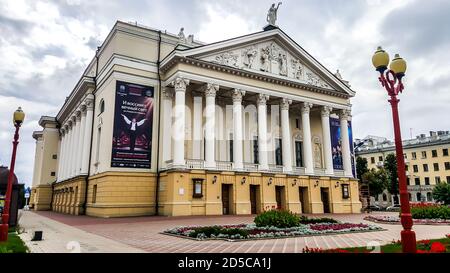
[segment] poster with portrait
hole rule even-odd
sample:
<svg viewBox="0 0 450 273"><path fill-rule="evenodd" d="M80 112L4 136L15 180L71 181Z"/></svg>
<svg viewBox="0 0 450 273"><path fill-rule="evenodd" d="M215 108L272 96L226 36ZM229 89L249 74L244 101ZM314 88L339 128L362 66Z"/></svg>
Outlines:
<svg viewBox="0 0 450 273"><path fill-rule="evenodd" d="M151 164L151 156L153 121L154 87L117 81L116 86L116 94L113 133L111 167L136 168L150 168Z"/></svg>
<svg viewBox="0 0 450 273"><path fill-rule="evenodd" d="M330 118L330 123L331 139L332 151L333 165L334 169L339 170L343 170L342 146L341 137L340 120L337 118ZM354 159L353 143L352 130L352 124L350 120L348 123L348 130L350 145L350 150L352 166L353 175L355 176Z"/></svg>

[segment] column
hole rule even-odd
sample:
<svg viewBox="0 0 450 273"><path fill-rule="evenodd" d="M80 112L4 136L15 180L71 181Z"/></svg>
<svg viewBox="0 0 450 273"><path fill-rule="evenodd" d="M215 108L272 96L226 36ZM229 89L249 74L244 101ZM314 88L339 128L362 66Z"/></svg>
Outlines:
<svg viewBox="0 0 450 273"><path fill-rule="evenodd" d="M351 177L353 176L352 171L351 160L350 145L348 129L348 120L350 115L350 111L348 110L342 110L339 116L340 118L341 141L342 143L342 153L343 161L344 175L347 177Z"/></svg>
<svg viewBox="0 0 450 273"><path fill-rule="evenodd" d="M70 176L71 157L72 148L71 141L73 133L73 124L71 118L68 122L68 129L67 142L66 156L64 162L65 160L65 176L64 178L65 180L69 178Z"/></svg>
<svg viewBox="0 0 450 273"><path fill-rule="evenodd" d="M203 120L203 112L202 108L203 104L203 100L202 96L194 96L193 99L193 122L192 120L193 125L192 132L193 130L192 139L192 159L201 159L201 155L203 134L202 130Z"/></svg>
<svg viewBox="0 0 450 273"><path fill-rule="evenodd" d="M205 111L206 122L205 125L205 168L212 169L216 168L215 155L215 109L216 105L215 104L215 100L216 94L219 89L219 85L207 83L205 91L206 106Z"/></svg>
<svg viewBox="0 0 450 273"><path fill-rule="evenodd" d="M74 176L78 176L80 174L81 160L82 144L82 140L83 140L81 136L83 127L81 126L85 125L82 122L82 116L81 109L77 109L76 114L76 128L77 126L76 137L74 143L76 147L74 155L75 159L74 168Z"/></svg>
<svg viewBox="0 0 450 273"><path fill-rule="evenodd" d="M172 84L175 90L175 100L174 115L175 119L172 136L174 143L174 153L173 166L177 168L185 168L185 157L184 159L185 151L185 94L187 85L189 85L189 80L182 78L176 78Z"/></svg>
<svg viewBox="0 0 450 273"><path fill-rule="evenodd" d="M172 104L173 92L167 87L163 87L162 93L163 101L163 134L162 138L163 156L163 163L167 161L172 159L172 155L171 151L172 145L172 138L171 134L172 126L172 112L173 102Z"/></svg>
<svg viewBox="0 0 450 273"><path fill-rule="evenodd" d="M243 147L242 116L242 99L246 92L239 89L234 89L232 97L233 99L233 160L234 158L233 167L236 170L242 170L244 166L243 165Z"/></svg>
<svg viewBox="0 0 450 273"><path fill-rule="evenodd" d="M75 147L75 142L77 131L76 115L72 116L72 129L70 141L70 150L69 157L70 161L69 168L69 176L71 179L74 175L75 165L75 159L76 159L74 155L77 147Z"/></svg>
<svg viewBox="0 0 450 273"><path fill-rule="evenodd" d="M84 141L84 133L86 125L86 105L83 103L80 107L80 112L81 116L80 123L80 127L78 143L77 155L77 159L76 174L79 175L81 174L81 170L83 158L83 149L85 144Z"/></svg>
<svg viewBox="0 0 450 273"><path fill-rule="evenodd" d="M61 136L60 139L60 148L57 156L58 162L57 177L57 181L61 181L62 179L62 157L64 146L64 138L65 132L64 128L61 128L60 131Z"/></svg>
<svg viewBox="0 0 450 273"><path fill-rule="evenodd" d="M304 157L305 173L309 175L313 175L314 173L314 169L312 149L311 133L310 122L310 109L314 106L310 103L303 103L301 110L302 118L303 143Z"/></svg>
<svg viewBox="0 0 450 273"><path fill-rule="evenodd" d="M292 172L292 166L291 139L290 127L289 112L289 106L293 101L283 98L280 106L281 110L281 119L282 141L282 156L283 166L284 172Z"/></svg>
<svg viewBox="0 0 450 273"><path fill-rule="evenodd" d="M67 177L67 169L68 151L69 133L69 127L67 123L64 126L65 133L64 138L64 145L61 156L62 166L62 173L61 180L65 180Z"/></svg>
<svg viewBox="0 0 450 273"><path fill-rule="evenodd" d="M267 108L266 104L269 99L269 96L264 94L259 94L257 99L258 109L258 146L259 168L260 171L266 171L269 169L268 160L268 144L267 121Z"/></svg>
<svg viewBox="0 0 450 273"><path fill-rule="evenodd" d="M83 138L82 157L82 161L80 174L82 175L86 175L88 174L89 162L89 154L91 151L91 143L92 127L93 117L94 103L93 94L89 94L85 100L85 110L83 113L85 116L85 127L83 133L84 133Z"/></svg>
<svg viewBox="0 0 450 273"><path fill-rule="evenodd" d="M331 140L330 123L329 118L331 110L332 112L332 107L328 106L323 106L321 113L322 130L323 140L324 162L325 160L325 174L328 175L334 175L333 161L332 157Z"/></svg>

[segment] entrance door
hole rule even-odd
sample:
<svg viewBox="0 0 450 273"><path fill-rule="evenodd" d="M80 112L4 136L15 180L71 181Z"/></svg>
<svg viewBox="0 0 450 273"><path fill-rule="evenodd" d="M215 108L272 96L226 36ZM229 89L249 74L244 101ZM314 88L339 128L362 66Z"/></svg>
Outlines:
<svg viewBox="0 0 450 273"><path fill-rule="evenodd" d="M251 210L251 214L257 214L258 212L258 190L259 186L255 185L250 185L250 196Z"/></svg>
<svg viewBox="0 0 450 273"><path fill-rule="evenodd" d="M284 186L275 186L276 196L277 209L282 210L284 209Z"/></svg>
<svg viewBox="0 0 450 273"><path fill-rule="evenodd" d="M302 210L302 213L310 213L309 204L308 187L299 187L299 198Z"/></svg>
<svg viewBox="0 0 450 273"><path fill-rule="evenodd" d="M222 199L223 215L228 215L231 213L230 210L230 186L232 185L226 184L222 184Z"/></svg>
<svg viewBox="0 0 450 273"><path fill-rule="evenodd" d="M323 204L323 207L324 213L330 213L329 198L329 192L328 188L321 188L321 200Z"/></svg>

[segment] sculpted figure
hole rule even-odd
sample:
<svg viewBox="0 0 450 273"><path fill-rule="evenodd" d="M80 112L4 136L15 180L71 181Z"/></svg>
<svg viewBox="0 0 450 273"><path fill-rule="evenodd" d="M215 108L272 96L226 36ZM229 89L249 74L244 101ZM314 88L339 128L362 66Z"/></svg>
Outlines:
<svg viewBox="0 0 450 273"><path fill-rule="evenodd" d="M279 7L282 3L283 2L279 2L277 6L278 7L275 7L275 3L273 3L268 12L267 17L266 19L269 24L270 25L275 26L276 24L277 16L277 12Z"/></svg>

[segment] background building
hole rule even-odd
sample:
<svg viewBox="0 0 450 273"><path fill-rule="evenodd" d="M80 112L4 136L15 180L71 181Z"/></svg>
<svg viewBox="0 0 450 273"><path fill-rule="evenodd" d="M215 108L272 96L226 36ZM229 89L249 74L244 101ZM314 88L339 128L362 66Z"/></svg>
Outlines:
<svg viewBox="0 0 450 273"><path fill-rule="evenodd" d="M450 158L449 154L450 144L450 136L449 131L438 131L436 132L430 132L429 136L422 134L418 136L414 139L404 140L403 144L407 182L409 192L411 201L433 201L432 192L435 185L439 183L450 183ZM356 155L366 159L368 163L368 169L383 167L384 161L387 155L391 153L395 154L395 143L381 137L369 136L361 140L354 140L357 144ZM376 204L385 207L398 202L394 202L394 198L387 191L372 200Z"/></svg>
<svg viewBox="0 0 450 273"><path fill-rule="evenodd" d="M192 35L185 37L183 29L176 35L135 24L117 22L60 110L55 117L42 117L40 124L44 130L34 133L36 151L32 198L35 209L51 209L59 212L107 217L142 215L205 215L258 213L266 209L281 208L295 212L322 213L360 213L358 181L354 177L352 165L353 149L351 132L350 99L355 93L339 73L333 74L310 55L278 27L268 25L263 31L211 44L195 41Z"/></svg>

